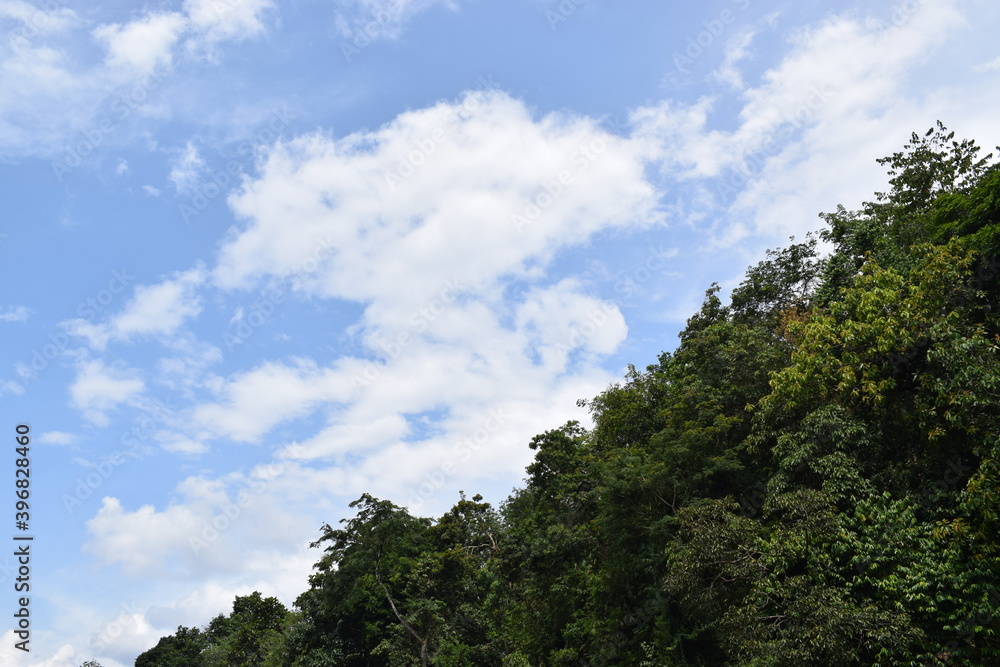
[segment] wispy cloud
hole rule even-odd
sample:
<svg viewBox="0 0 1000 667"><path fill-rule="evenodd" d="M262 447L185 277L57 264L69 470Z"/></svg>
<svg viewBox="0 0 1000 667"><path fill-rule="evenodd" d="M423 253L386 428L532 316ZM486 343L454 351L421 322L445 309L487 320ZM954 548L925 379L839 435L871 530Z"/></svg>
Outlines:
<svg viewBox="0 0 1000 667"><path fill-rule="evenodd" d="M14 306L0 311L0 321L7 322L24 322L28 320L32 313L32 310L24 306Z"/></svg>
<svg viewBox="0 0 1000 667"><path fill-rule="evenodd" d="M988 62L975 67L975 71L982 72L1000 70L1000 57Z"/></svg>
<svg viewBox="0 0 1000 667"><path fill-rule="evenodd" d="M102 360L81 361L77 369L77 376L70 388L70 393L73 405L83 412L86 419L99 426L106 426L109 422L106 412L139 396L145 388L145 384L141 378L138 370L106 365Z"/></svg>
<svg viewBox="0 0 1000 667"><path fill-rule="evenodd" d="M44 444L49 444L61 446L71 445L77 442L78 438L75 434L58 431L46 431L36 437L37 442Z"/></svg>
<svg viewBox="0 0 1000 667"><path fill-rule="evenodd" d="M198 288L206 280L206 274L201 268L177 273L172 277L154 285L137 286L133 296L121 311L104 322L93 322L82 319L69 320L61 323L71 334L86 338L92 348L99 351L104 350L110 341L128 341L137 338L155 337L168 338L176 334L185 323L199 314L202 308Z"/></svg>
<svg viewBox="0 0 1000 667"><path fill-rule="evenodd" d="M175 159L169 175L169 179L179 193L189 193L194 186L200 183L206 165L197 148L193 143L188 142Z"/></svg>

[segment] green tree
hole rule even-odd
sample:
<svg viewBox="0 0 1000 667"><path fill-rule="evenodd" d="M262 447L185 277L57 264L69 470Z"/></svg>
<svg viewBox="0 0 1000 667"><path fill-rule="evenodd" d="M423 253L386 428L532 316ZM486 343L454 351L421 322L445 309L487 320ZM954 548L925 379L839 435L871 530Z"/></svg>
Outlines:
<svg viewBox="0 0 1000 667"><path fill-rule="evenodd" d="M237 596L234 601L231 616L218 616L210 623L206 632L209 644L204 653L204 662L209 667L248 667L261 665L270 647L277 642L287 611L282 603L273 597L264 598L259 591L247 596Z"/></svg>
<svg viewBox="0 0 1000 667"><path fill-rule="evenodd" d="M180 625L174 634L161 638L155 646L138 656L135 661L135 667L199 667L205 664L202 653L208 644L208 638L199 628L188 628Z"/></svg>

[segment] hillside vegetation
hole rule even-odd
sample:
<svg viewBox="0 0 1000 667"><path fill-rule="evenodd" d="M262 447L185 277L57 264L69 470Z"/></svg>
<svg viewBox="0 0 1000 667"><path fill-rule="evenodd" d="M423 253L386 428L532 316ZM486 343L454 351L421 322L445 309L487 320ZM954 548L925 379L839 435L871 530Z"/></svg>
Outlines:
<svg viewBox="0 0 1000 667"><path fill-rule="evenodd" d="M412 516L402 507L366 494L352 504L356 516L322 528L315 571L292 611L259 594L236 598L233 612L200 629L182 627L135 660L136 667L264 665L286 667L648 665L997 665L1000 656L1000 172L972 141L959 141L940 124L886 159L891 188L857 209L825 213L822 232L767 254L724 304L714 284L681 333L679 345L584 404L593 416L592 430L570 421L530 440L535 456L524 483L499 508L465 495L437 521Z"/></svg>

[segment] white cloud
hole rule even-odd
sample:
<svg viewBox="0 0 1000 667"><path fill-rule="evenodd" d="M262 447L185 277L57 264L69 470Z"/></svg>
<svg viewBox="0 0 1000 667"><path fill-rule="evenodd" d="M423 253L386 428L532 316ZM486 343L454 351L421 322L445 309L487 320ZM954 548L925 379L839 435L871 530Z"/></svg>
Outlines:
<svg viewBox="0 0 1000 667"><path fill-rule="evenodd" d="M198 477L188 478L177 487L178 501L158 511L151 505L144 505L133 511L126 510L117 498L104 497L100 511L86 523L91 539L86 548L103 565L120 564L127 576L134 577L157 577L203 581L209 576L246 576L253 573L265 575L264 562L269 562L276 570L285 568L275 564L280 553L288 553L290 545L315 528L311 519L290 511L287 503L276 501L267 482L231 476L226 480L208 480ZM298 570L299 559L292 559Z"/></svg>
<svg viewBox="0 0 1000 667"><path fill-rule="evenodd" d="M197 268L176 275L174 278L152 286L141 286L136 289L134 297L114 320L113 325L116 337L126 339L132 336L167 335L173 334L185 321L198 315L201 311L200 299L197 295L196 290L204 280L204 273Z"/></svg>
<svg viewBox="0 0 1000 667"><path fill-rule="evenodd" d="M197 452L207 436L254 443L280 425L319 412L328 422L322 430L276 450L276 464L255 470L243 484L267 480L256 507L281 508L310 524L367 490L430 513L450 503L452 489L477 487L489 480L504 484L531 460L525 444L533 434L584 413L574 402L604 389L611 377L598 363L624 340L628 330L618 309L586 293L582 284L569 280L545 284L545 265L562 246L585 243L602 230L646 228L659 222L653 189L644 178L644 147L601 131L591 119L554 115L534 120L523 104L499 93L482 93L403 115L379 130L334 140L314 134L272 149L256 181L248 183L230 203L248 223L222 249L212 276L219 286L232 290L272 278L285 279L301 294L361 302L366 310L352 330L366 352L321 365L311 360L267 361L251 370L203 380L215 398L194 407L185 418L196 435L160 434L164 446ZM226 558L251 553L266 559L270 549L288 549L260 526L283 520L275 513L236 522L213 549L192 558L190 541L239 488L229 477L213 480L197 479L178 488L179 501L159 510L149 505L130 511L110 497L89 525L92 551L106 564L118 563L132 576L181 570L216 571L236 566ZM419 488L447 465L447 483L426 493ZM250 524L267 542L247 551Z"/></svg>
<svg viewBox="0 0 1000 667"><path fill-rule="evenodd" d="M579 349L587 350L596 355L604 355L612 353L627 335L627 327L621 314L615 306L581 294L575 281L568 279L550 288L532 290L517 309L516 318L518 328L528 335L531 354L539 357L543 366L548 366L559 372L567 366L568 355Z"/></svg>
<svg viewBox="0 0 1000 667"><path fill-rule="evenodd" d="M156 363L157 372L156 383L171 389L180 391L189 396L202 385L207 369L222 359L222 352L218 347L199 340L192 334L187 333L163 342L174 354L162 358Z"/></svg>
<svg viewBox="0 0 1000 667"><path fill-rule="evenodd" d="M217 61L217 46L262 33L261 13L274 6L272 0L186 0L182 12L159 11L146 12L131 20L93 26L69 9L49 3L39 7L17 0L0 2L0 19L9 18L21 23L0 40L0 130L0 158L13 159L28 156L56 157L62 163L78 164L73 148L97 136L103 148L110 144L108 133L118 141L135 130L123 123L119 106L110 114L107 108L127 99L131 118L169 117L173 109L168 101L135 105L133 95L147 96L152 88L162 85L179 56L194 64ZM99 60L82 57L95 42L102 52Z"/></svg>
<svg viewBox="0 0 1000 667"><path fill-rule="evenodd" d="M76 435L69 433L57 431L49 431L41 433L36 439L39 443L46 444L50 444L62 446L74 444L78 439Z"/></svg>
<svg viewBox="0 0 1000 667"><path fill-rule="evenodd" d="M530 265L545 261L561 245L584 243L599 230L648 226L656 220L654 190L644 179L643 149L639 144L601 132L593 120L552 115L535 122L523 104L499 92L469 93L461 101L403 114L379 131L352 135L336 141L314 134L274 147L262 168L262 177L233 196L232 208L251 224L224 247L214 277L224 288L246 285L262 274L301 278L302 287L313 293L358 301L381 300L369 315L382 317L383 306L411 307L433 299L451 279L463 280L477 290L505 275L527 275ZM326 264L319 271L308 271L315 257Z"/></svg>
<svg viewBox="0 0 1000 667"><path fill-rule="evenodd" d="M987 63L985 63L975 67L975 71L982 72L1000 70L1000 57L997 58Z"/></svg>
<svg viewBox="0 0 1000 667"><path fill-rule="evenodd" d="M159 197L161 193L161 190L153 186L149 185L143 185L142 190L148 195L154 197Z"/></svg>
<svg viewBox="0 0 1000 667"><path fill-rule="evenodd" d="M201 311L201 299L196 291L206 278L203 270L197 268L178 273L171 278L157 284L137 287L132 298L118 314L105 323L92 323L82 319L67 320L63 325L70 334L86 338L93 349L102 351L110 340L126 341L139 337L160 336L167 337L175 335L186 321L197 316Z"/></svg>
<svg viewBox="0 0 1000 667"><path fill-rule="evenodd" d="M206 453L209 449L206 444L182 434L178 433L162 431L155 434L156 439L164 450L168 452L191 456Z"/></svg>
<svg viewBox="0 0 1000 667"><path fill-rule="evenodd" d="M240 0L236 2L220 0L185 0L183 7L195 28L204 33L206 39L210 42L225 40L239 40L259 34L265 29L260 16L265 11L275 6L270 0Z"/></svg>
<svg viewBox="0 0 1000 667"><path fill-rule="evenodd" d="M919 3L913 11L900 11L891 23L834 15L815 26L798 30L792 37L790 52L775 66L764 73L758 85L744 89L736 128L728 131L711 129L717 101L708 97L688 106L669 102L636 110L632 117L636 134L657 148L662 167L673 178L691 182L691 188L710 186L716 190L702 197L693 189L691 201L701 201L701 217L714 208L714 214L729 221L718 232L717 242L729 245L753 233L774 240L815 228L817 210L831 210L838 202L834 193L870 197L871 183L879 180L881 171L873 159L898 149L911 130L927 126L944 113L943 98L921 98L909 85L910 73L928 59L936 48L965 24L953 0L934 3ZM740 75L737 68L739 49L735 50L730 72L723 69L722 77L734 82ZM885 132L886 126L903 128L897 137Z"/></svg>
<svg viewBox="0 0 1000 667"><path fill-rule="evenodd" d="M338 5L336 23L342 35L348 38L358 48L364 48L367 44L380 39L394 39L398 37L405 23L415 15L436 6L442 6L452 9L459 7L457 0L342 0Z"/></svg>
<svg viewBox="0 0 1000 667"><path fill-rule="evenodd" d="M95 83L90 73L82 70L66 52L39 42L11 43L0 43L0 86L5 92L0 98L0 157L57 153L82 127L87 127L103 92L94 91Z"/></svg>
<svg viewBox="0 0 1000 667"><path fill-rule="evenodd" d="M348 379L330 370L321 370L309 361L300 361L296 366L290 367L268 362L253 370L233 377L222 386L218 392L223 398L223 403L202 405L195 410L193 420L196 426L237 441L254 442L274 426L290 419L304 416L324 402L347 400L354 391Z"/></svg>
<svg viewBox="0 0 1000 667"><path fill-rule="evenodd" d="M31 39L38 35L63 32L79 22L75 13L71 8L54 6L50 3L43 7L37 6L21 0L3 0L0 4L0 18L8 18L17 20L22 24L8 33L9 37L16 39Z"/></svg>
<svg viewBox="0 0 1000 667"><path fill-rule="evenodd" d="M55 652L43 658L37 653L40 649L35 642L28 642L32 653L27 653L15 647L18 642L23 641L16 635L14 630L6 630L0 637L0 664L11 667L76 667L78 655L71 644L58 642ZM30 657L34 653L36 657Z"/></svg>
<svg viewBox="0 0 1000 667"><path fill-rule="evenodd" d="M145 385L137 369L125 369L106 366L102 360L83 361L78 367L76 379L70 387L70 393L73 405L82 411L87 419L100 426L107 426L108 419L105 413L118 405L129 401L137 397L143 392Z"/></svg>
<svg viewBox="0 0 1000 667"><path fill-rule="evenodd" d="M26 322L33 311L23 306L9 307L5 311L0 311L0 321L5 322Z"/></svg>
<svg viewBox="0 0 1000 667"><path fill-rule="evenodd" d="M737 69L737 64L748 57L751 53L750 46L755 36L755 32L747 30L740 33L728 41L725 47L724 63L712 74L716 79L736 89L741 89L745 86L741 72Z"/></svg>
<svg viewBox="0 0 1000 667"><path fill-rule="evenodd" d="M83 319L78 318L60 323L65 329L71 335L87 339L89 344L93 349L103 351L111 337L111 328L105 324L95 324Z"/></svg>
<svg viewBox="0 0 1000 667"><path fill-rule="evenodd" d="M189 142L175 160L168 178L179 193L186 193L199 183L206 165L196 146Z"/></svg>
<svg viewBox="0 0 1000 667"><path fill-rule="evenodd" d="M535 383L554 394L553 382L575 383L625 338L626 328L618 309L585 295L575 282L525 290L520 308L504 306L506 288L514 280L534 280L545 274L541 268L561 246L584 243L601 229L646 227L658 221L652 187L644 179L644 149L636 143L606 134L589 119L553 115L534 121L522 104L500 93L475 93L455 103L407 113L376 132L352 135L337 142L314 134L275 148L266 160L260 180L248 184L230 203L250 223L223 247L214 275L222 287L248 286L265 275L291 279L298 289L321 297L348 299L367 304L357 330L369 352L382 360L344 357L329 368L267 366L226 381L222 403L199 406L193 422L217 435L252 442L281 421L300 417L326 404L330 426L315 437L294 445L289 451L302 458L338 456L350 448L386 448L421 431L416 415L441 409L460 415L431 422L445 434L468 428L465 415L499 404L526 384Z"/></svg>
<svg viewBox="0 0 1000 667"><path fill-rule="evenodd" d="M0 396L6 395L8 394L21 395L25 393L24 387L16 382L3 380L5 381L0 381ZM27 377L30 373L23 364L17 367L18 374L22 377Z"/></svg>
<svg viewBox="0 0 1000 667"><path fill-rule="evenodd" d="M172 49L181 37L187 25L187 21L183 14L175 12L167 13L150 13L139 19L126 24L113 24L101 25L93 31L94 37L104 44L107 51L106 62L113 67L138 71L146 73L151 72L158 66L169 66L172 62Z"/></svg>

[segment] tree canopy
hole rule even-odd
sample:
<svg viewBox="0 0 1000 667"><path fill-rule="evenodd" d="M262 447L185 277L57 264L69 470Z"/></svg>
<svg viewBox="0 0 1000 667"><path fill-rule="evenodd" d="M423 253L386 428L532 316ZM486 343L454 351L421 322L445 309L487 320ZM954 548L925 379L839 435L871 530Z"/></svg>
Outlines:
<svg viewBox="0 0 1000 667"><path fill-rule="evenodd" d="M940 123L879 163L888 167L891 187L857 209L824 214L825 230L767 254L724 303L715 284L681 333L679 346L580 405L588 407L594 424L565 423L530 440L535 456L522 486L497 508L463 493L453 508L436 520L414 517L406 509L366 494L352 504L356 516L325 527L313 545L322 551L308 586L289 613L274 598L238 597L231 616L219 616L203 629L180 628L137 659L136 667L187 665L393 666L720 665L1000 665L1000 169L970 140L959 140Z"/></svg>

